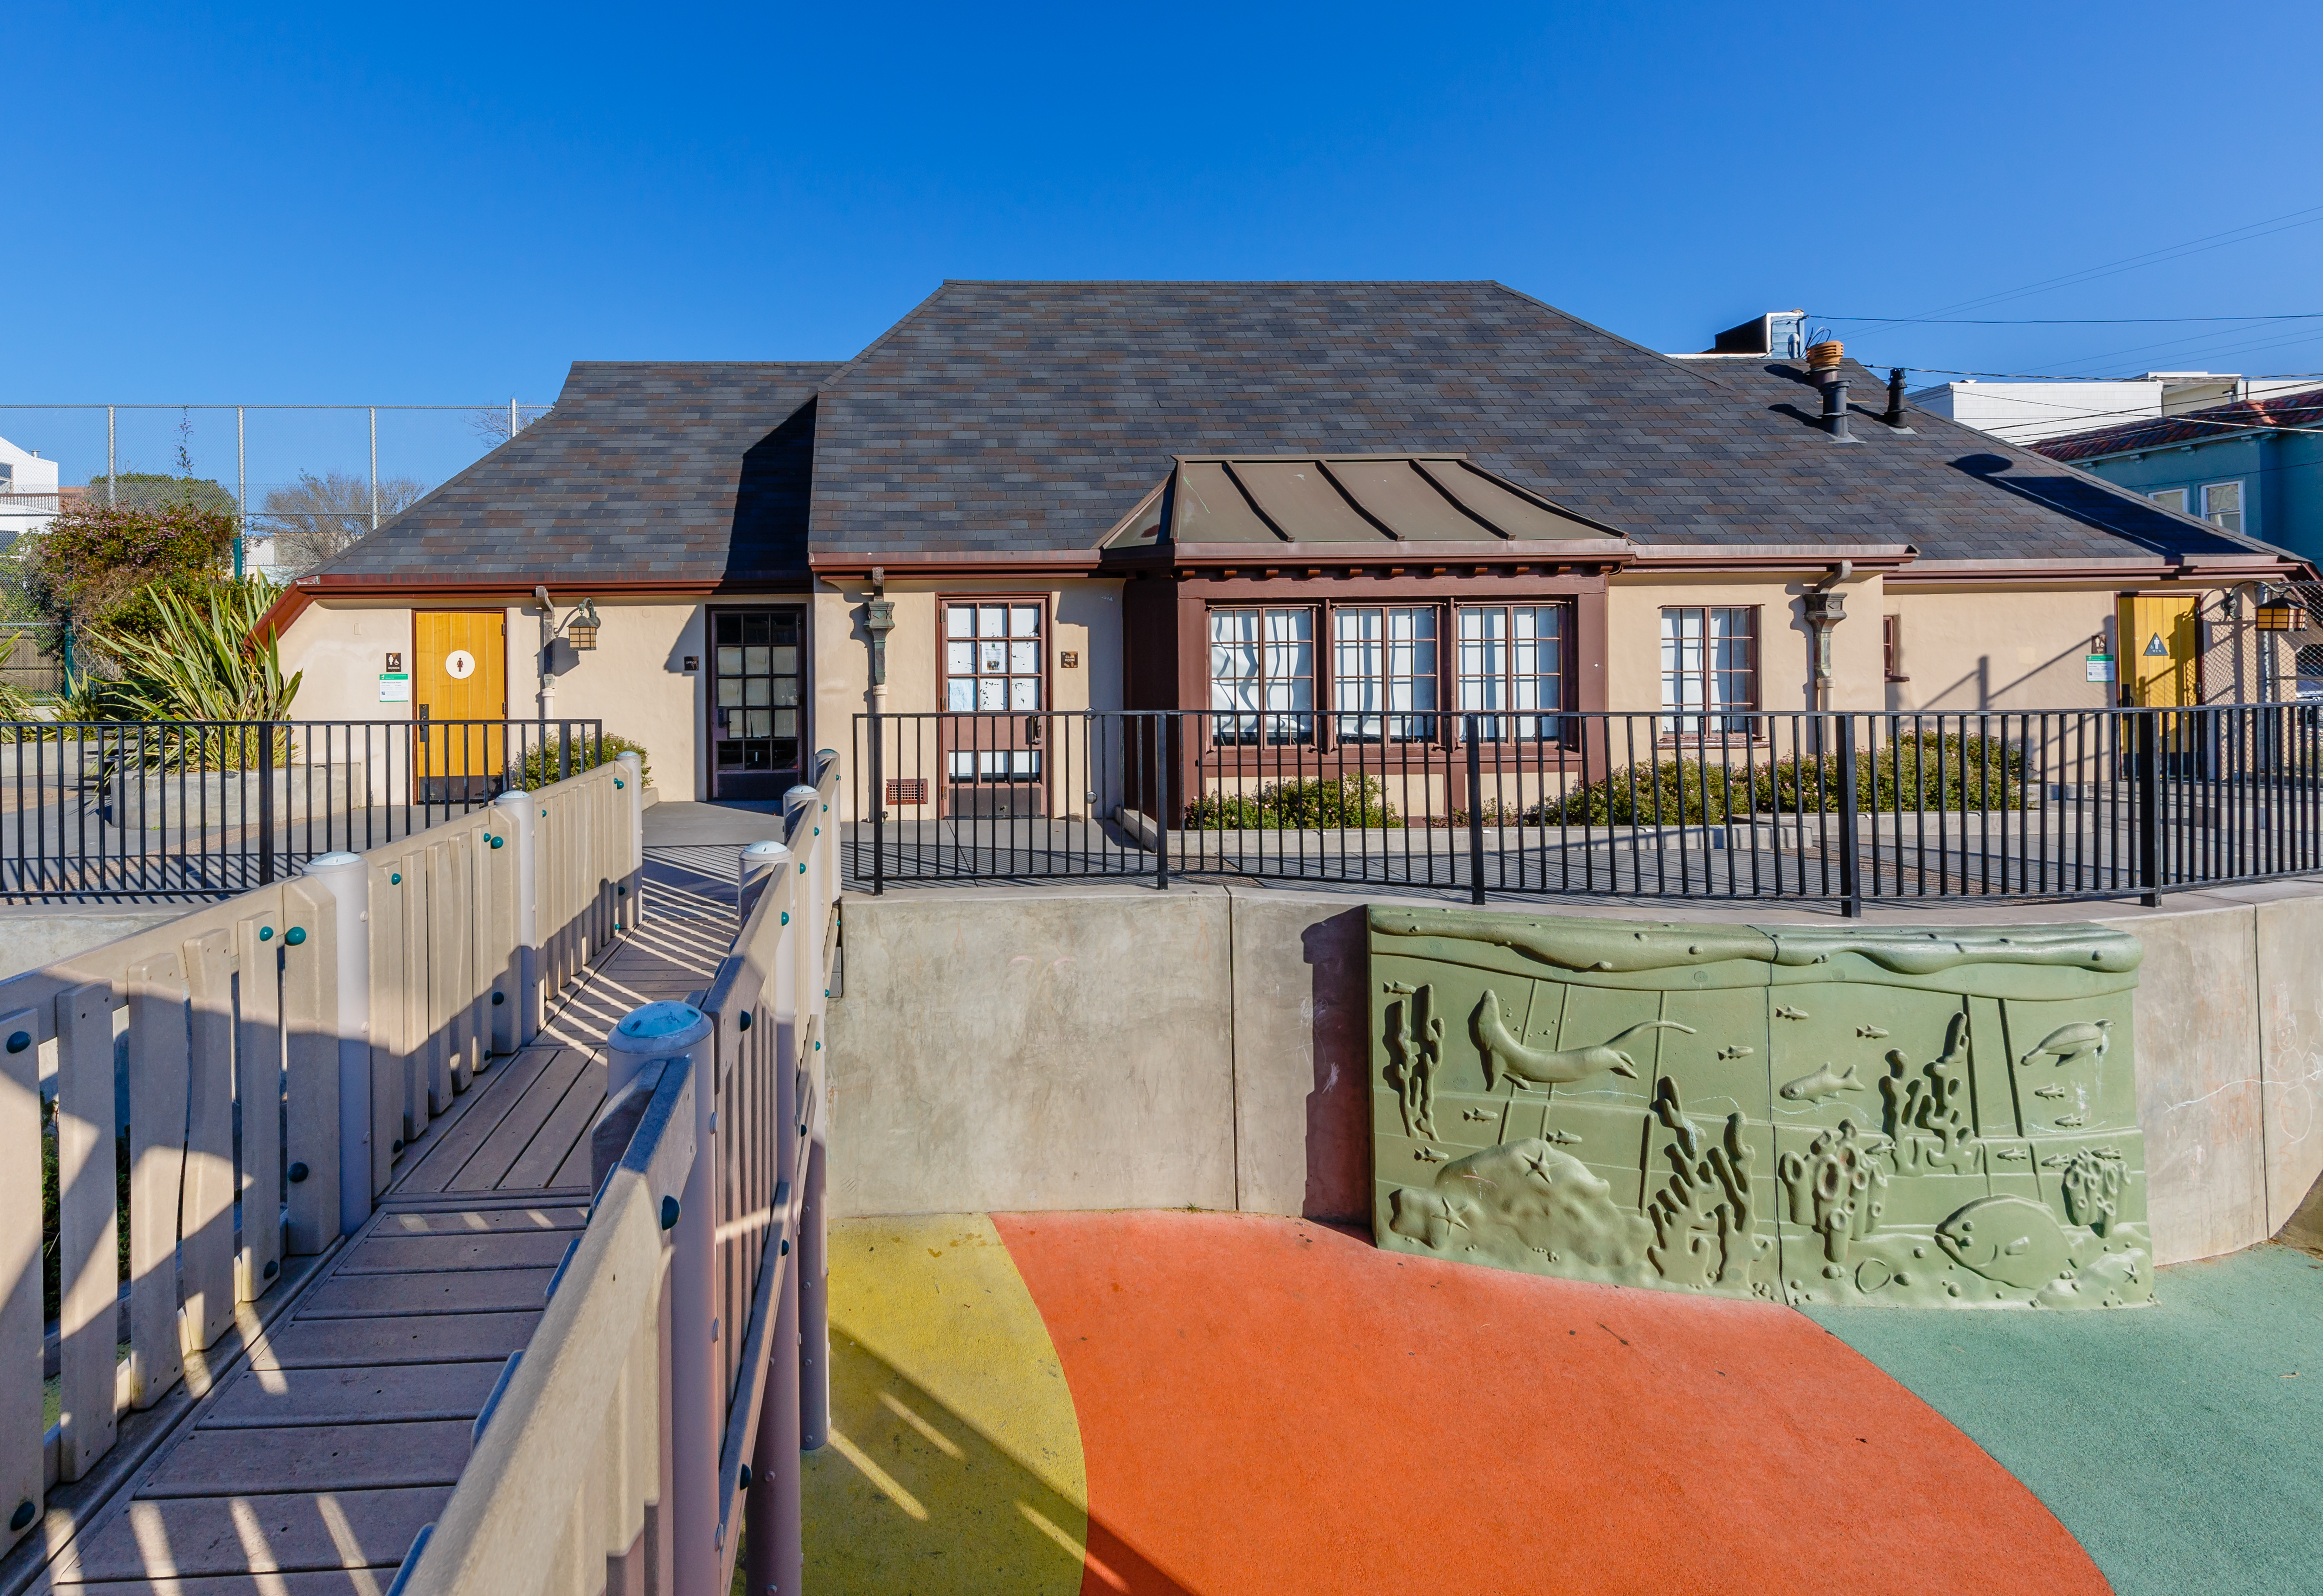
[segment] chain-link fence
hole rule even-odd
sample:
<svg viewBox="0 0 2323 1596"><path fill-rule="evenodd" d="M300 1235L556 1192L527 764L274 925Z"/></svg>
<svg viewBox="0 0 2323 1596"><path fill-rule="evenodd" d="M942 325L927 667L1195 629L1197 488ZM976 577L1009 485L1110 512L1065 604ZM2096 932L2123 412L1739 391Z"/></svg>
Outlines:
<svg viewBox="0 0 2323 1596"><path fill-rule="evenodd" d="M2323 582L2277 581L2248 583L2205 596L2199 606L2199 653L2197 677L2200 700L2205 704L2239 704L2323 699Z"/></svg>
<svg viewBox="0 0 2323 1596"><path fill-rule="evenodd" d="M285 581L326 562L546 413L550 407L511 399L481 404L280 405L36 404L0 402L0 551L41 530L60 510L78 501L130 504L178 501L233 513L238 524L234 568ZM0 605L0 619L25 619Z"/></svg>

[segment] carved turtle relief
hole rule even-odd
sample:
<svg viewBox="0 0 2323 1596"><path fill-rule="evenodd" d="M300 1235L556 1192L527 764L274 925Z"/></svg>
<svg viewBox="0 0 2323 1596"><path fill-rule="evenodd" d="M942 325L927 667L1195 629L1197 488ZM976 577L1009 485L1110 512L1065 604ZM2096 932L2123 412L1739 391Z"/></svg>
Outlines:
<svg viewBox="0 0 2323 1596"><path fill-rule="evenodd" d="M1374 1230L1382 1247L1551 1275L1795 1302L2047 1307L2119 1306L2151 1299L2142 1143L2135 1119L2131 1001L2141 949L2130 936L2084 925L1914 931L1660 925L1397 906L1370 911L1373 1028Z"/></svg>

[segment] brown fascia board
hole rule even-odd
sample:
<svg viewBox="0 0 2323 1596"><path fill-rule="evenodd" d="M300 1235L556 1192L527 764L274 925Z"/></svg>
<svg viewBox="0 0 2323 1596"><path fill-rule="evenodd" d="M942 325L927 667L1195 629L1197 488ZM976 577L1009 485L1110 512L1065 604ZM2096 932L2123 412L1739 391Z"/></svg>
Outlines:
<svg viewBox="0 0 2323 1596"><path fill-rule="evenodd" d="M2256 555L2197 557L2156 557L2143 560L1970 559L1919 561L1889 579L1900 582L2019 582L2041 578L2101 582L2197 582L2219 578L2247 580L2268 576L2317 580L2315 565L2291 557Z"/></svg>
<svg viewBox="0 0 2323 1596"><path fill-rule="evenodd" d="M875 568L895 576L1055 575L1091 575L1098 573L1101 555L1095 549L1055 551L965 551L955 554L886 554L825 553L810 555L810 569L814 577L827 581L847 576L867 577Z"/></svg>
<svg viewBox="0 0 2323 1596"><path fill-rule="evenodd" d="M1824 545L1686 545L1658 543L1639 546L1629 568L1632 573L1746 571L1824 571L1844 561L1868 572L1889 572L1918 562L1917 547L1907 544Z"/></svg>
<svg viewBox="0 0 2323 1596"><path fill-rule="evenodd" d="M472 603L499 597L508 601L529 601L536 585L576 596L660 595L697 600L729 592L799 592L811 587L811 577L802 576L743 579L637 579L583 577L573 573L541 572L527 575L459 580L391 573L320 573L294 579L252 629L254 637L272 628L279 637L309 605L327 598L464 601Z"/></svg>
<svg viewBox="0 0 2323 1596"><path fill-rule="evenodd" d="M1407 567L1486 564L1583 564L1620 567L1632 560L1635 546L1619 537L1525 540L1494 538L1470 542L1301 543L1294 541L1204 545L1164 544L1132 550L1107 551L1103 566L1108 570L1355 566Z"/></svg>

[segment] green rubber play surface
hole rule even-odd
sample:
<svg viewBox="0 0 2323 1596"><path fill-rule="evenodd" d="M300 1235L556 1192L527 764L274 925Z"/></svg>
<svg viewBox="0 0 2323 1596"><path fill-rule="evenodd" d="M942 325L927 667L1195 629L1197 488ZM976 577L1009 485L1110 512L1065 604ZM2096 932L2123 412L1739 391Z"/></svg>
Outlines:
<svg viewBox="0 0 2323 1596"><path fill-rule="evenodd" d="M1810 1316L1930 1404L2033 1490L2088 1551L2121 1596L2323 1591L2323 1556L2316 1539L2323 1498L2323 1261L2282 1246L2263 1246L2230 1257L2159 1270L2154 1307L2099 1313L1990 1312L1904 1313L1871 1308L1813 1308Z"/></svg>

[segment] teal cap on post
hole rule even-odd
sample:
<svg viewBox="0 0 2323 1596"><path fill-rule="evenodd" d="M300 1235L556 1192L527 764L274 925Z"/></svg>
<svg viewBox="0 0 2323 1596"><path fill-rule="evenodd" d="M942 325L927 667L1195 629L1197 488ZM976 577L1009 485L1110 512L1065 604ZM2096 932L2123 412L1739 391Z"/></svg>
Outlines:
<svg viewBox="0 0 2323 1596"><path fill-rule="evenodd" d="M676 1035L699 1026L705 1017L691 1004L675 1001L661 1001L647 1004L633 1012L617 1023L616 1032L620 1036L644 1041L655 1041Z"/></svg>

